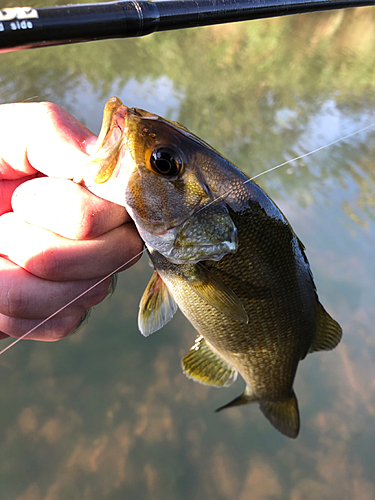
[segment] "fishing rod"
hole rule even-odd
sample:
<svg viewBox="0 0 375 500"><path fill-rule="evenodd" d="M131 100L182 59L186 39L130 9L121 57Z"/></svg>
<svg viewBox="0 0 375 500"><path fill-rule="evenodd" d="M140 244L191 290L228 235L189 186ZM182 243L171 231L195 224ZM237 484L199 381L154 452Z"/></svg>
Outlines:
<svg viewBox="0 0 375 500"><path fill-rule="evenodd" d="M22 7L0 8L0 53L32 48L104 39L135 37L146 35L154 32L241 21L326 10L332 10L353 7L375 5L375 0L162 0L153 2L146 0L124 0L102 3L82 4L40 8Z"/></svg>

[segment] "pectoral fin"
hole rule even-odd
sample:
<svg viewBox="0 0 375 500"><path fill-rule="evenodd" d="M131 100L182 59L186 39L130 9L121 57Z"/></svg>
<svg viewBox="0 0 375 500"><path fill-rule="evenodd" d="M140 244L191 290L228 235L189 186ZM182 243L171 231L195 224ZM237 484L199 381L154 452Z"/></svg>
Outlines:
<svg viewBox="0 0 375 500"><path fill-rule="evenodd" d="M192 378L201 383L207 385L211 385L219 387L229 386L237 379L237 371L232 367L209 347L203 337L199 334L194 345L182 360L182 367L185 374L190 378Z"/></svg>
<svg viewBox="0 0 375 500"><path fill-rule="evenodd" d="M140 302L138 318L138 325L141 332L144 336L147 336L163 327L167 322L171 320L178 308L176 302L158 273L155 270L144 292Z"/></svg>
<svg viewBox="0 0 375 500"><path fill-rule="evenodd" d="M317 328L316 332L315 337L309 350L310 353L315 351L328 350L335 348L340 341L342 336L342 330L340 326L325 310L323 306L319 302L318 307L318 315Z"/></svg>
<svg viewBox="0 0 375 500"><path fill-rule="evenodd" d="M188 283L193 289L204 301L224 314L244 323L248 323L248 316L241 302L235 293L219 278L205 267L203 264L199 263L192 267L193 271L185 273L184 275Z"/></svg>

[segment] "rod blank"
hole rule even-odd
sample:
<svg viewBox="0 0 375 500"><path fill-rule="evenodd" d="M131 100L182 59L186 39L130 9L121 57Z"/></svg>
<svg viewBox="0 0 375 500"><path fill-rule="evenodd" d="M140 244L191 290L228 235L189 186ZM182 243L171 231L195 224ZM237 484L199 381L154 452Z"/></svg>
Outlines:
<svg viewBox="0 0 375 500"><path fill-rule="evenodd" d="M375 0L220 0L165 0L154 2L146 0L122 1L104 3L73 5L55 7L35 8L22 7L18 8L0 8L0 53L31 48L103 39L135 37L146 35L153 32L272 17L325 10L331 10L351 7L375 5Z"/></svg>

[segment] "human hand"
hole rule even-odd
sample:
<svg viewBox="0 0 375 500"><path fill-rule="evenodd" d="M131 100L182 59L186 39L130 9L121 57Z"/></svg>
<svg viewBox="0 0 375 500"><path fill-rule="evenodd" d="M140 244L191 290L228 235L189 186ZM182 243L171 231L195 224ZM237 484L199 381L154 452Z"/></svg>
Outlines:
<svg viewBox="0 0 375 500"><path fill-rule="evenodd" d="M132 259L128 266L135 263L143 244L125 208L98 198L71 180L87 161L87 152L95 143L96 137L64 109L50 103L19 103L0 105L0 338L21 336L114 270ZM96 287L45 323L26 338L38 340L57 340L71 333L79 324L87 309L103 300L107 293L110 282L109 277Z"/></svg>

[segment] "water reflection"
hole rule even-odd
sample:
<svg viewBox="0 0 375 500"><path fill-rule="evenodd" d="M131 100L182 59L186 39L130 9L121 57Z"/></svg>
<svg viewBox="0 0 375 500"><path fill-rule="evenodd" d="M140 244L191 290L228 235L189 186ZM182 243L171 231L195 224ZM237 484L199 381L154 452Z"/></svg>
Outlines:
<svg viewBox="0 0 375 500"><path fill-rule="evenodd" d="M322 302L343 327L344 339L335 352L310 354L300 365L295 386L299 399L303 426L298 440L291 442L273 430L254 404L217 414L212 410L241 393L241 382L226 390L208 389L185 378L180 369L180 360L196 338L192 328L179 314L165 329L144 340L135 325L139 300L151 272L145 259L121 276L115 295L95 309L89 323L79 334L53 345L25 341L0 358L0 370L3 383L0 393L1 415L0 468L2 497L23 500L152 498L159 499L266 499L270 498L367 500L375 497L374 467L375 406L374 261L375 225L374 130L369 130L258 179L283 210L306 247ZM179 120L252 175L357 130L375 120L374 76L375 58L374 8L358 9L159 34L136 40L100 42L1 55L0 60L0 93L2 102L34 98L51 100L67 108L92 129L98 131L104 102L115 93L126 103Z"/></svg>

